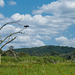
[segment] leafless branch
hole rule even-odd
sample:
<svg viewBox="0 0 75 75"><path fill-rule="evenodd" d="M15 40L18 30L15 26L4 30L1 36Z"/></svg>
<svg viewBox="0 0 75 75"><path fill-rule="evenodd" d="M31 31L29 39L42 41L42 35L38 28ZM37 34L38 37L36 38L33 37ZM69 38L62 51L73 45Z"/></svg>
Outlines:
<svg viewBox="0 0 75 75"><path fill-rule="evenodd" d="M20 21L21 19L20 20L13 22L9 22L3 25L0 29L0 30L5 26L8 24L16 23Z"/></svg>
<svg viewBox="0 0 75 75"><path fill-rule="evenodd" d="M30 26L28 25L24 25L24 28L19 31L15 32L12 33L7 36L2 40L1 40L0 44L1 44L7 39L13 35L19 33L23 34L22 33L22 31L26 28ZM4 27L9 24L13 24L14 23L19 25L23 25L18 23L21 19L20 20L13 22L9 22L3 25L0 29L0 30ZM15 39L17 38L15 36L14 38L4 44L0 49L1 49L6 45L11 42Z"/></svg>
<svg viewBox="0 0 75 75"><path fill-rule="evenodd" d="M1 49L6 45L11 42L15 39L17 38L15 36L14 38L4 44L0 49Z"/></svg>
<svg viewBox="0 0 75 75"><path fill-rule="evenodd" d="M2 43L8 38L13 35L18 33L22 33L22 32L25 28L21 29L20 31L12 33L9 35L5 37L5 39L0 42L0 45Z"/></svg>

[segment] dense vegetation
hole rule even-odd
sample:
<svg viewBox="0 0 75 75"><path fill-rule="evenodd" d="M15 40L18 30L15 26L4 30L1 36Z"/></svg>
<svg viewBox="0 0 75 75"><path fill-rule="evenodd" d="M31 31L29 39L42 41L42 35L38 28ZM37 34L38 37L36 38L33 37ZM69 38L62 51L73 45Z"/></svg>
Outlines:
<svg viewBox="0 0 75 75"><path fill-rule="evenodd" d="M73 60L74 61L70 60L67 60L61 57L56 56L58 57L51 56L47 57L48 56L44 57L46 56L42 57L30 56L20 57L17 59L13 58L15 57L4 56L6 57L2 57L2 64L0 66L0 75L11 75L9 74L14 75L75 75L75 61ZM54 63L50 60L53 59L55 63Z"/></svg>
<svg viewBox="0 0 75 75"><path fill-rule="evenodd" d="M0 75L11 75L9 74L14 75L75 75L75 48L69 47L57 46L53 46L49 45L51 46L44 46L40 47L28 48L15 49L11 51L11 50L6 51L8 52L4 51L6 52L2 52L2 59L1 59L2 61L0 67ZM15 58L11 52L12 52L15 51L17 52L13 52L17 54L17 58Z"/></svg>
<svg viewBox="0 0 75 75"><path fill-rule="evenodd" d="M38 47L28 48L24 48L14 49L14 51L19 52L25 52L29 54L29 55L42 56L49 54L47 55L49 55L54 52L56 52L56 54L67 54L75 51L75 48L71 47L64 46L66 47L62 46L56 46L50 45L48 46L44 46Z"/></svg>

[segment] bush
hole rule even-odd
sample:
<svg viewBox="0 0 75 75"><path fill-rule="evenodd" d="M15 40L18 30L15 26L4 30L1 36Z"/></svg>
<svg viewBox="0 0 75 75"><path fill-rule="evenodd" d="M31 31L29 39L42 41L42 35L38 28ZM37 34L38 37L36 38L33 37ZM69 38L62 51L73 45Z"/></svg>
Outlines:
<svg viewBox="0 0 75 75"><path fill-rule="evenodd" d="M29 54L24 52L21 52L17 55L20 57L30 56L29 55Z"/></svg>

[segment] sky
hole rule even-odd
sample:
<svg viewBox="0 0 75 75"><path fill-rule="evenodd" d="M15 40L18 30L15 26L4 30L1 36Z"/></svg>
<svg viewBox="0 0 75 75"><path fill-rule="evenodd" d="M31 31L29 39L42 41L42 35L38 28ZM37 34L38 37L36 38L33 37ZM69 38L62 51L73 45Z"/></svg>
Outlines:
<svg viewBox="0 0 75 75"><path fill-rule="evenodd" d="M11 22L16 21L20 19L22 20L19 23L22 25L13 24L9 24L3 28L0 32L0 37L2 40L8 35L14 32L16 32L22 29L24 25L28 25L31 26L23 31L24 34L20 34L14 35L6 40L5 42L0 45L1 46L6 42L11 39L15 37L16 36L18 37L12 42L8 44L3 48L6 49L10 46L14 46L14 48L19 48L36 47L48 45L57 45L64 46L75 47L75 31L74 33L75 29L74 30L75 26L75 0L0 0L0 27L4 24L8 22Z"/></svg>

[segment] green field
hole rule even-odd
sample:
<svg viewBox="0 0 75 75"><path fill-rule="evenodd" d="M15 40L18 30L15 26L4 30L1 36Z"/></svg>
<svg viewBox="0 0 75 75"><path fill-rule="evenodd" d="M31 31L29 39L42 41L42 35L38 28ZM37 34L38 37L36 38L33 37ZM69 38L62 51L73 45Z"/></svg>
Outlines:
<svg viewBox="0 0 75 75"><path fill-rule="evenodd" d="M0 75L75 75L75 61L62 59L59 57L48 57L49 59L53 59L55 63L54 65L51 61L46 60L48 59L43 59L44 57L28 56L29 57L24 57L16 59L13 57L2 57L2 64L0 66Z"/></svg>

